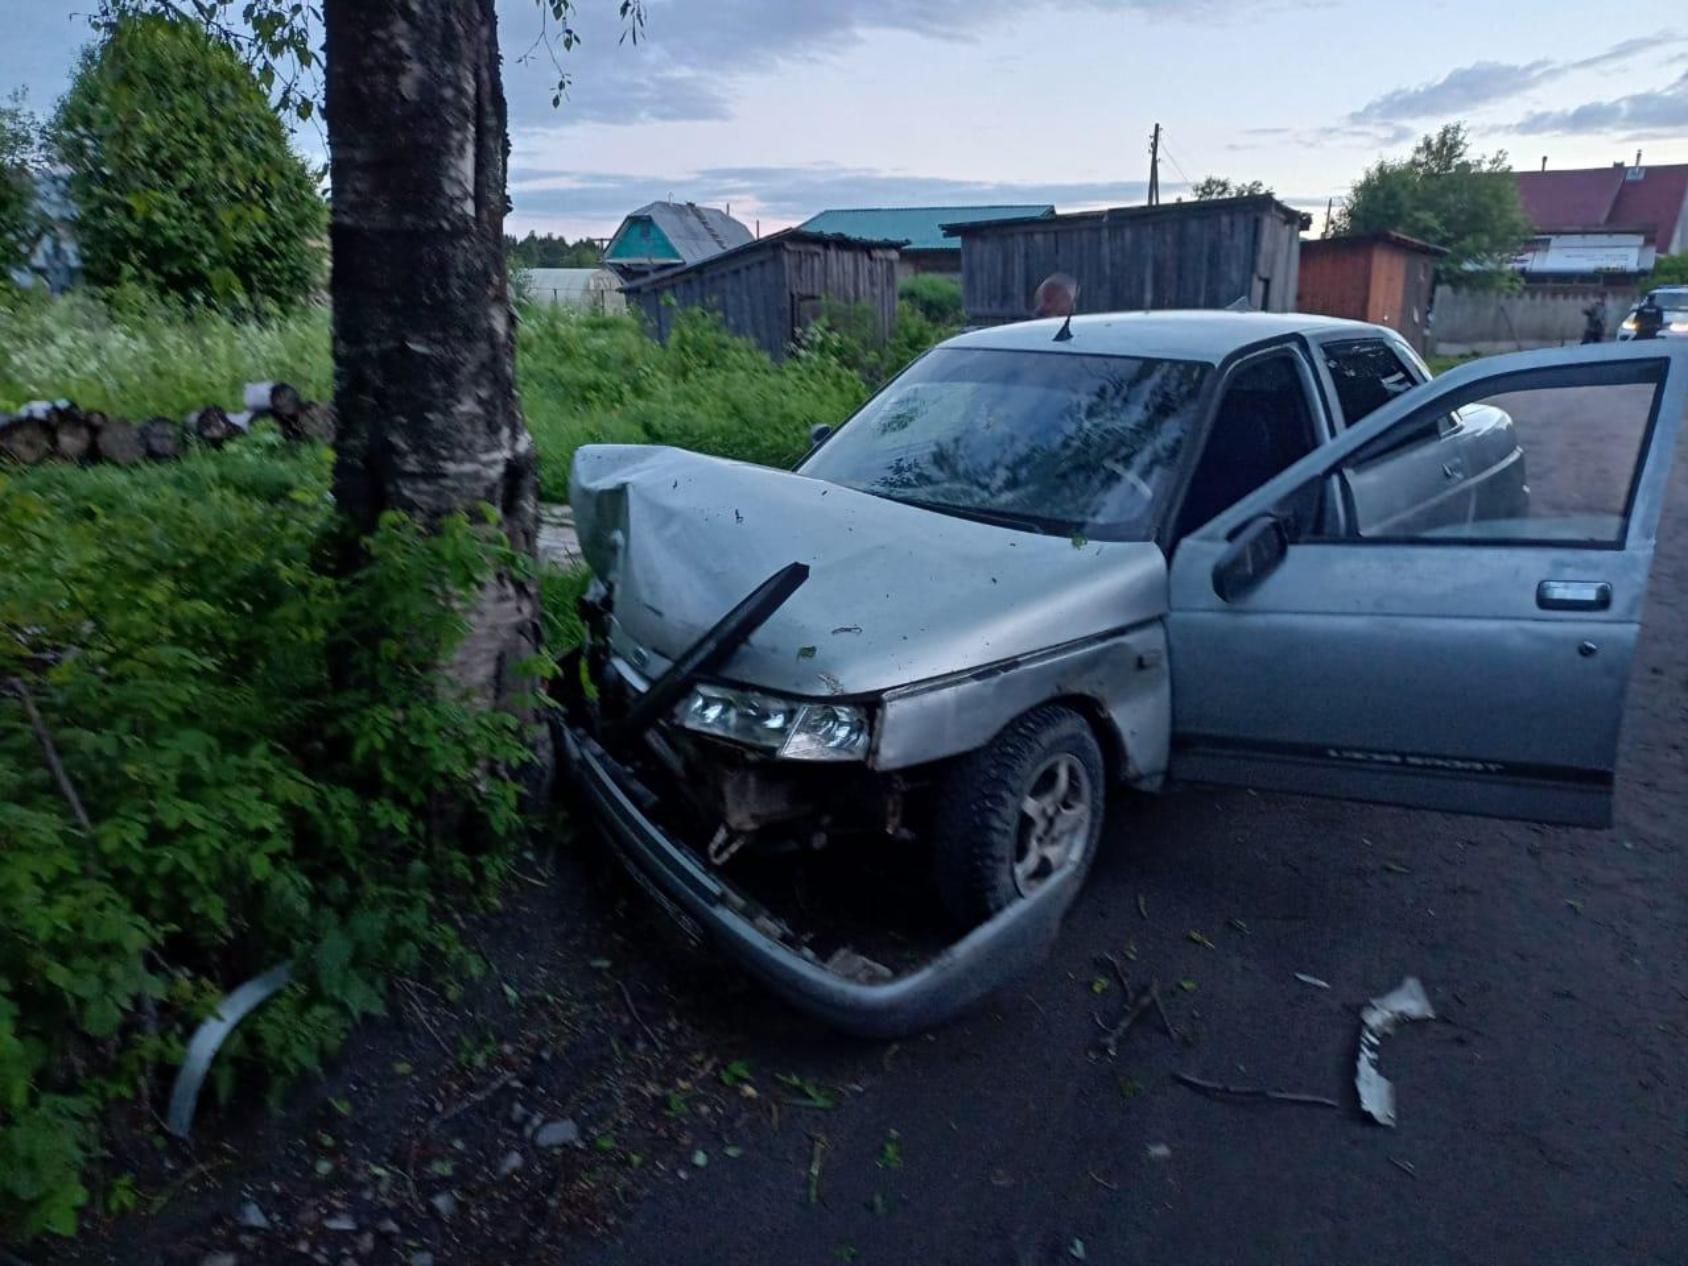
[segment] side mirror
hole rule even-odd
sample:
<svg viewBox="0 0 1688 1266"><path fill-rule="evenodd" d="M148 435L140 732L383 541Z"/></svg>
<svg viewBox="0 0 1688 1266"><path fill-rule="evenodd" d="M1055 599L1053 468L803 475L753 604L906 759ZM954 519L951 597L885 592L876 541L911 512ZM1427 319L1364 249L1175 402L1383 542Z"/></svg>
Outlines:
<svg viewBox="0 0 1688 1266"><path fill-rule="evenodd" d="M1250 592L1275 570L1287 554L1289 540L1284 521L1276 516L1268 514L1253 518L1234 536L1214 566L1212 580L1214 591L1225 602L1235 601Z"/></svg>
<svg viewBox="0 0 1688 1266"><path fill-rule="evenodd" d="M831 435L834 429L831 424L819 423L811 427L809 434L811 450L820 447Z"/></svg>

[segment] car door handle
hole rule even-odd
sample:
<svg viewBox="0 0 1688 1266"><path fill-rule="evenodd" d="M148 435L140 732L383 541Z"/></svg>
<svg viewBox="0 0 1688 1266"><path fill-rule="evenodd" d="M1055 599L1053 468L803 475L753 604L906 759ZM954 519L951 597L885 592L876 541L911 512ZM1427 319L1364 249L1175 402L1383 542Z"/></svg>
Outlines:
<svg viewBox="0 0 1688 1266"><path fill-rule="evenodd" d="M1545 610L1603 611L1611 607L1612 589L1608 582L1558 580L1544 580L1539 583L1536 596L1538 608Z"/></svg>

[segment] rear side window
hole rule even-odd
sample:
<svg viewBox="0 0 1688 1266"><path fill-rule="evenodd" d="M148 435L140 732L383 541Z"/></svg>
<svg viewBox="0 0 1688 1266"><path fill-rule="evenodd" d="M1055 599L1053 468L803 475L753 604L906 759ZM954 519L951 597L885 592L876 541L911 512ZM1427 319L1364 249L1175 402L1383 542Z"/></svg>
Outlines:
<svg viewBox="0 0 1688 1266"><path fill-rule="evenodd" d="M1359 340L1325 345L1324 354L1346 425L1351 427L1390 400L1417 385L1418 380L1390 347L1382 340Z"/></svg>

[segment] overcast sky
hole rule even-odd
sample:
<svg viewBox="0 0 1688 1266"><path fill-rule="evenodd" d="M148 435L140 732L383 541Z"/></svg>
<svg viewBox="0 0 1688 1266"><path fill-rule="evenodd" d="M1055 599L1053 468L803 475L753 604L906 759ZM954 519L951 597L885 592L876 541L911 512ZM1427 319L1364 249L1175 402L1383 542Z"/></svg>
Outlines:
<svg viewBox="0 0 1688 1266"><path fill-rule="evenodd" d="M1688 11L1679 0L1642 0L1597 8L1584 0L1168 0L648 0L648 29L637 48L621 41L616 0L579 0L581 45L563 57L574 87L559 109L550 105L556 73L543 53L522 60L540 27L535 0L499 0L513 135L511 228L607 236L627 210L659 196L723 205L768 232L826 207L1017 201L1053 202L1064 209L1142 201L1152 124L1165 127L1164 194L1209 174L1264 180L1291 203L1320 210L1378 156L1403 154L1417 135L1450 120L1467 120L1484 150L1505 148L1521 168L1605 165L1644 149L1647 163L1688 162ZM57 99L86 30L86 0L0 0L0 94L22 85L38 110Z"/></svg>

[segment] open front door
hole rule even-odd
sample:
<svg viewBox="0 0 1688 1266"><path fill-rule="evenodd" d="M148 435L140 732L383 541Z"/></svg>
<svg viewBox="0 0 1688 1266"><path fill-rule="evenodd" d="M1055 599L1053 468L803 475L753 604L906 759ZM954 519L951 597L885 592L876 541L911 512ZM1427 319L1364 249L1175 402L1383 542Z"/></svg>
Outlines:
<svg viewBox="0 0 1688 1266"><path fill-rule="evenodd" d="M1547 821L1609 825L1618 730L1670 464L1688 395L1688 347L1653 342L1526 353L1473 363L1406 393L1182 540L1170 568L1169 648L1174 707L1174 777Z"/></svg>

